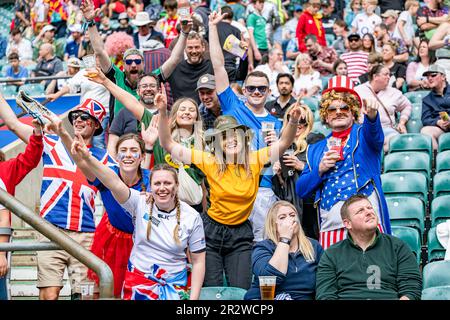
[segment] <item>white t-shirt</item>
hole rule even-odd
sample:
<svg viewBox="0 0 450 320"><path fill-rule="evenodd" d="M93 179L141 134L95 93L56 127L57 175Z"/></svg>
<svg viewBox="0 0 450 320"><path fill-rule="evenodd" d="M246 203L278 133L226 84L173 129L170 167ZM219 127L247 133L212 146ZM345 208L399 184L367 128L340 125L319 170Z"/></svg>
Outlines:
<svg viewBox="0 0 450 320"><path fill-rule="evenodd" d="M70 89L70 93L74 94L81 93L80 101L84 101L89 98L94 99L100 102L106 109L107 114L110 112L108 107L110 98L110 94L108 90L104 86L89 80L85 75L86 70L82 69L70 79L67 82Z"/></svg>
<svg viewBox="0 0 450 320"><path fill-rule="evenodd" d="M152 226L150 240L147 240L147 229L149 218L149 206L145 200L145 196L138 191L130 188L130 198L121 206L126 210L132 214L135 228L133 236L134 243L130 257L130 262L139 270L145 273L151 273L152 265L156 264L170 273L176 273L180 272L186 268L187 259L185 251L188 246L191 252L199 252L205 250L206 246L204 233L203 222L198 212L183 201L180 201L180 220L179 237L181 244L177 245L173 237L173 231L177 223L176 214L176 208L169 213L159 210L155 204L153 205L152 220Z"/></svg>
<svg viewBox="0 0 450 320"><path fill-rule="evenodd" d="M322 81L320 77L320 73L316 71L315 71L311 74L301 75L295 80L294 84L294 88L293 90L296 95L298 95L302 89L310 90L312 87L317 86L321 89L322 89Z"/></svg>
<svg viewBox="0 0 450 320"><path fill-rule="evenodd" d="M378 24L382 23L382 19L377 15L373 13L370 17L364 12L359 14L357 14L352 23L352 28L354 27L361 37L366 33L370 33L373 34L374 28Z"/></svg>
<svg viewBox="0 0 450 320"><path fill-rule="evenodd" d="M414 30L412 17L408 11L403 11L400 15L398 19L396 27L393 34L394 37L399 38L405 40L409 40L413 38L415 33ZM406 38L404 39L400 33L398 27L400 21L404 21L405 22L404 29Z"/></svg>

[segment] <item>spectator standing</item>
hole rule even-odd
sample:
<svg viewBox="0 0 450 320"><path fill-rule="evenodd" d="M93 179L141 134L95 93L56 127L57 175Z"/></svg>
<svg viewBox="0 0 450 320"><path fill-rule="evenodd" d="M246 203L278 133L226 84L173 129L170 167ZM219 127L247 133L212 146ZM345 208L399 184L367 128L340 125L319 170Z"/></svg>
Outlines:
<svg viewBox="0 0 450 320"><path fill-rule="evenodd" d="M259 276L276 276L275 300L313 300L315 295L316 271L323 250L317 241L306 237L299 219L297 209L290 203L286 201L278 201L269 210L265 223L265 239L255 245L252 251L252 270L254 277L251 288L247 292L244 298L250 300L257 299L261 299L259 281Z"/></svg>
<svg viewBox="0 0 450 320"><path fill-rule="evenodd" d="M129 23L129 18L127 14L127 13L124 12L120 14L118 18L119 25L116 29L115 31L120 32L124 32L128 34L129 35L133 35L133 29L131 25Z"/></svg>
<svg viewBox="0 0 450 320"><path fill-rule="evenodd" d="M336 52L333 48L320 45L315 35L307 35L305 38L305 46L310 57L312 61L312 67L322 75L320 76L326 76L332 74L332 67L334 63L338 57Z"/></svg>
<svg viewBox="0 0 450 320"><path fill-rule="evenodd" d="M98 29L99 33L104 41L106 41L107 37L112 34L115 30L111 28L109 17L105 16L102 16L101 19L100 24Z"/></svg>
<svg viewBox="0 0 450 320"><path fill-rule="evenodd" d="M377 40L377 51L382 52L385 44L392 43L395 47L393 61L404 64L407 61L409 56L408 49L405 43L402 39L396 38L389 35L387 26L383 23L376 26L374 31L374 35Z"/></svg>
<svg viewBox="0 0 450 320"><path fill-rule="evenodd" d="M358 82L358 77L367 72L368 68L367 62L368 58L368 53L362 50L362 45L361 36L357 33L352 33L348 35L349 51L341 55L340 58L342 60L347 64L348 77L355 82Z"/></svg>
<svg viewBox="0 0 450 320"><path fill-rule="evenodd" d="M376 14L375 15L375 11L377 4L377 0L361 0L363 12L355 16L355 17L351 25L352 27L352 33L357 32L362 36L366 33L373 33L375 26L381 23L382 19Z"/></svg>
<svg viewBox="0 0 450 320"><path fill-rule="evenodd" d="M423 73L423 76L427 78L431 91L422 101L422 115L421 119L424 127L421 129L421 133L432 137L433 146L434 150L437 150L439 136L446 132L450 132L450 122L448 118L449 117L441 116L440 112L445 112L450 116L450 106L448 102L450 95L450 87L446 78L446 70L436 64L430 66L428 70Z"/></svg>
<svg viewBox="0 0 450 320"><path fill-rule="evenodd" d="M28 39L24 39L19 28L14 28L11 32L11 36L6 49L6 55L8 56L13 52L18 54L21 64L25 66L33 63L32 58L32 48L31 43Z"/></svg>
<svg viewBox="0 0 450 320"><path fill-rule="evenodd" d="M262 8L259 14L264 18L266 22L265 27L265 32L267 36L267 39L270 45L274 44L274 37L276 28L281 25L281 20L277 6L276 1L267 0L267 1L264 0ZM247 6L246 11L247 20L251 13L255 12L256 7L255 7L256 3L254 0L249 2Z"/></svg>
<svg viewBox="0 0 450 320"><path fill-rule="evenodd" d="M316 299L321 300L372 299L397 300L420 300L422 287L421 273L414 254L406 243L391 235L380 233L377 226L380 222L376 210L376 205L366 196L357 194L346 200L340 211L340 215L348 235L346 239L325 251L320 260L316 277ZM364 263L354 263L358 261L364 261ZM375 273L378 279L373 279Z"/></svg>
<svg viewBox="0 0 450 320"><path fill-rule="evenodd" d="M71 31L71 35L72 41L68 42L65 48L64 59L66 62L71 58L78 58L79 50L79 48L82 42L82 33L83 31L81 25L77 24L70 26L69 28L70 33Z"/></svg>
<svg viewBox="0 0 450 320"><path fill-rule="evenodd" d="M214 123L217 118L222 115L222 112L219 100L218 99L216 89L216 84L214 76L210 74L205 74L198 79L196 91L198 92L199 98L201 102L199 106L199 111L202 119L204 131L214 128Z"/></svg>
<svg viewBox="0 0 450 320"><path fill-rule="evenodd" d="M309 0L309 2L304 4L303 7L304 10L302 14L299 19L296 31L296 37L298 41L298 47L300 52L306 52L307 50L305 43L305 37L308 35L315 35L316 38L319 45L326 47L326 43L325 32L321 19L321 15L319 11L321 7L321 3L320 0Z"/></svg>
<svg viewBox="0 0 450 320"><path fill-rule="evenodd" d="M406 74L406 80L408 87L408 91L425 90L429 89L429 85L427 79L423 75L424 72L428 70L429 66L435 63L436 60L434 51L429 49L428 41L425 38L420 41L418 49L418 54L415 60L409 63L407 67Z"/></svg>
<svg viewBox="0 0 450 320"><path fill-rule="evenodd" d="M389 69L385 66L379 65L372 68L372 69L369 73L369 81L356 87L355 90L362 99L373 99L379 102L379 107L378 111L384 135L384 150L386 153L389 149L389 141L394 136L407 133L406 126L411 114L412 107L407 97L404 96L401 91L389 85L389 80L390 76ZM396 124L396 114L399 114L399 120Z"/></svg>
<svg viewBox="0 0 450 320"><path fill-rule="evenodd" d="M312 97L318 95L322 88L322 82L320 78L320 73L312 68L312 61L309 55L301 53L297 56L294 67L294 78L295 80L293 94L298 100L304 97Z"/></svg>
<svg viewBox="0 0 450 320"><path fill-rule="evenodd" d="M297 100L292 96L295 81L293 77L290 73L278 73L276 80L277 91L279 92L279 96L274 100L270 101L265 104L265 108L269 113L277 118L281 121L283 121L284 116L289 107L294 104Z"/></svg>
<svg viewBox="0 0 450 320"><path fill-rule="evenodd" d="M137 12L135 19L131 20L131 23L138 28L138 31L133 34L134 44L137 49L141 49L142 44L151 39L159 41L164 44L164 36L159 32L154 29L154 25L156 24L156 21L150 20L149 13L145 12Z"/></svg>
<svg viewBox="0 0 450 320"><path fill-rule="evenodd" d="M397 21L396 27L393 35L394 37L403 39L408 47L412 47L414 44L415 32L414 27L414 23L413 19L417 16L418 9L420 8L419 2L416 0L407 0L405 3L405 11L401 12L401 13Z"/></svg>
<svg viewBox="0 0 450 320"><path fill-rule="evenodd" d="M155 27L155 30L163 34L165 41L165 45L167 49L174 38L175 39L178 35L178 31L176 26L181 21L177 12L178 5L176 0L166 0L164 3L164 7L167 15L159 20L158 21Z"/></svg>
<svg viewBox="0 0 450 320"><path fill-rule="evenodd" d="M281 49L275 47L270 49L268 53L268 62L265 64L261 64L256 67L254 71L261 71L265 73L269 79L271 95L269 99L274 100L278 98L279 94L277 86L277 78L278 74L283 73L289 73L289 69L284 65L283 60L283 54Z"/></svg>
<svg viewBox="0 0 450 320"><path fill-rule="evenodd" d="M379 227L382 232L391 233L387 206L381 186L381 153L383 149L384 136L378 112L378 101L370 100L363 106L360 96L353 90L353 83L348 77L336 76L329 80L328 89L324 90L322 96L320 113L321 121L329 126L333 132L326 139L311 145L307 151L307 164L296 184L296 193L303 199L315 194L314 202L318 208L318 215L320 223L320 242L324 250L346 237L345 227L340 216L340 210L345 201L356 193L362 193L368 196L374 204L376 213L379 217ZM364 120L362 125L358 123L362 108ZM329 146L334 139L336 145L334 149Z"/></svg>
<svg viewBox="0 0 450 320"><path fill-rule="evenodd" d="M247 18L247 27L249 32L250 38L250 43L254 56L254 66L260 63L264 54L268 52L269 44L266 29L267 20L262 16L262 12L264 5L264 0L254 0L254 10Z"/></svg>
<svg viewBox="0 0 450 320"><path fill-rule="evenodd" d="M292 18L287 21L283 26L283 32L282 37L283 41L289 41L296 38L296 31L299 19L302 14L303 10L302 6L298 4L294 6L294 10ZM297 44L298 46L298 42L297 40Z"/></svg>
<svg viewBox="0 0 450 320"><path fill-rule="evenodd" d="M335 22L335 21L339 19L339 14L335 13L335 10L334 1L332 2L329 0L324 0L321 5L322 11L322 23L326 34L333 34L333 26Z"/></svg>
<svg viewBox="0 0 450 320"><path fill-rule="evenodd" d="M230 6L233 12L233 20L241 23L245 25L245 15L246 7L242 4L240 0L225 0L227 6Z"/></svg>

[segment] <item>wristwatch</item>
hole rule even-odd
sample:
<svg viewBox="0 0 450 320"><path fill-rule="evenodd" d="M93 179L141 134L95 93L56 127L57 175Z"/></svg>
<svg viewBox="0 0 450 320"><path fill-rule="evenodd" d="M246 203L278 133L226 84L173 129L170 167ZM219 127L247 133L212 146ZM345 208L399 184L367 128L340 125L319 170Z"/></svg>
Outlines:
<svg viewBox="0 0 450 320"><path fill-rule="evenodd" d="M284 244L290 245L291 241L289 238L284 237L280 237L280 238L279 242L286 243Z"/></svg>

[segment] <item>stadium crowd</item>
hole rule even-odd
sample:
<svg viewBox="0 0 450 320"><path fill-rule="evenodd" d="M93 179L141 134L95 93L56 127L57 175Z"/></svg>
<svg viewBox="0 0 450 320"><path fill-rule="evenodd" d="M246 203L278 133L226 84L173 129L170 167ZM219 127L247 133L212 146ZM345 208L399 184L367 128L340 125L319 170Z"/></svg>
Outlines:
<svg viewBox="0 0 450 320"><path fill-rule="evenodd" d="M0 95L0 118L28 146L24 154L0 163L0 181L9 194L42 157L43 167L40 215L109 264L114 275L114 294L117 298L137 300L199 299L203 287L228 286L248 290L244 299L261 299L257 277L271 275L277 278L275 299L383 299L420 300L423 287L420 260L405 241L396 237L391 220L396 209L383 189L384 159L388 157L392 143L413 132L429 139L431 159L435 159L443 136L450 133L450 31L449 0L215 0L209 1L195 0L16 0L9 39L0 38L0 57L5 63L1 73L14 94L33 83L51 103L68 94L80 94L80 103L67 114L75 135L69 134L58 116L48 116L45 126L34 121L32 126L22 123L7 104L5 93ZM97 276L64 251L38 251L38 283L40 300L54 300L59 298L65 268L69 268L73 299L80 298L80 283L88 279L98 282ZM10 241L10 213L4 208L0 210L0 242ZM100 196L105 210L100 223L96 226L94 198ZM7 253L0 251L0 279L8 274ZM11 182L11 166L18 172ZM422 95L419 104L412 98Z"/></svg>

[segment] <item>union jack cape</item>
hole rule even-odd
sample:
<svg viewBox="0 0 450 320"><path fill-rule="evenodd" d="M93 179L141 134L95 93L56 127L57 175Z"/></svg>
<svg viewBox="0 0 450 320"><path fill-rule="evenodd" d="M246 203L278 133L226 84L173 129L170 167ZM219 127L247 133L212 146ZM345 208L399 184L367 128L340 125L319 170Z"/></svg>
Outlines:
<svg viewBox="0 0 450 320"><path fill-rule="evenodd" d="M43 172L41 194L40 215L49 222L61 228L73 231L84 232L95 232L95 222L94 218L95 206L94 202L97 190L94 186L90 185L84 175L71 158L69 153L58 136L50 135L44 135ZM92 155L105 165L109 162L114 163L113 159L109 157L105 150L88 146Z"/></svg>

